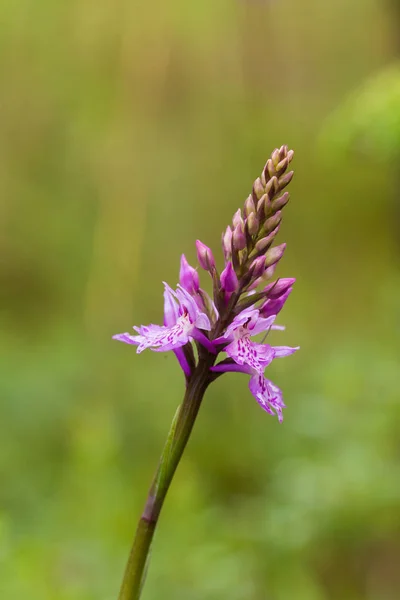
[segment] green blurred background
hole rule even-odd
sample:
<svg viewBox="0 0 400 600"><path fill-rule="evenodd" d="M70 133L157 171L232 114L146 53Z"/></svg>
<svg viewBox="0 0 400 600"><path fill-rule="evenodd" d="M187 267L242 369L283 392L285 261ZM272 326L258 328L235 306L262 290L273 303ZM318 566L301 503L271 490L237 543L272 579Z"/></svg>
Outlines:
<svg viewBox="0 0 400 600"><path fill-rule="evenodd" d="M136 357L134 348L112 342L111 334L162 318L162 279L175 285L182 251L194 263L196 237L218 250L221 232L244 200L273 148L285 143L294 148L296 174L279 239L289 244L277 274L297 277L295 289L279 320L288 327L279 342L302 347L301 353L270 367L270 377L283 388L287 407L283 426L262 411L249 393L245 377L233 374L220 378L208 391L192 438L163 511L143 600L395 600L400 590L399 302L400 174L400 2L385 0L221 0L146 2L124 0L2 0L0 11L0 290L1 294L0 389L0 597L5 600L115 600L136 524L170 422L183 393L183 378L173 355L148 353Z"/></svg>

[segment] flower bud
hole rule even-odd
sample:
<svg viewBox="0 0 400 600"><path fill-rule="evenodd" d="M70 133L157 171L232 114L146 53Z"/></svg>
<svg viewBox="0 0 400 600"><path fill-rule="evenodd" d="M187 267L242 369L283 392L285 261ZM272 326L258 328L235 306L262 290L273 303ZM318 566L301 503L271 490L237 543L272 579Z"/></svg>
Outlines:
<svg viewBox="0 0 400 600"><path fill-rule="evenodd" d="M231 256L232 250L232 229L228 226L225 232L222 236L222 246L225 259L225 261L229 260Z"/></svg>
<svg viewBox="0 0 400 600"><path fill-rule="evenodd" d="M264 251L266 249L273 243L274 239L279 231L280 227L279 223L278 226L271 232L268 235L261 239L257 242L255 247L258 252Z"/></svg>
<svg viewBox="0 0 400 600"><path fill-rule="evenodd" d="M196 269L190 266L184 254L182 254L181 259L180 271L179 278L180 285L189 292L189 294L193 295L198 292L199 288L199 276Z"/></svg>
<svg viewBox="0 0 400 600"><path fill-rule="evenodd" d="M271 155L271 159L270 159L274 165L277 165L281 159L281 150L276 148L272 153ZM268 165L268 160L267 163ZM266 166L267 168L267 165Z"/></svg>
<svg viewBox="0 0 400 600"><path fill-rule="evenodd" d="M281 159L285 156L286 156L289 150L288 151L288 146L285 144L280 147L279 151ZM293 152L292 150L291 152Z"/></svg>
<svg viewBox="0 0 400 600"><path fill-rule="evenodd" d="M274 263L276 264L270 266L265 270L263 278L266 281L273 277L274 274L277 267L277 263Z"/></svg>
<svg viewBox="0 0 400 600"><path fill-rule="evenodd" d="M251 195L249 195L244 204L244 211L243 209L244 215L245 217L249 217L250 214L255 212L255 204L253 199Z"/></svg>
<svg viewBox="0 0 400 600"><path fill-rule="evenodd" d="M279 178L279 189L281 190L285 188L291 181L294 175L294 171L291 171L283 175Z"/></svg>
<svg viewBox="0 0 400 600"><path fill-rule="evenodd" d="M233 247L237 250L241 250L245 248L246 246L246 237L244 233L244 231L240 224L238 224L235 228L233 234Z"/></svg>
<svg viewBox="0 0 400 600"><path fill-rule="evenodd" d="M241 209L239 208L234 215L232 221L234 229L235 228L239 225L243 228L244 226L244 222L241 213Z"/></svg>
<svg viewBox="0 0 400 600"><path fill-rule="evenodd" d="M270 240L266 237L261 239L256 243L255 248L256 252L263 252L267 247L270 243Z"/></svg>
<svg viewBox="0 0 400 600"><path fill-rule="evenodd" d="M284 253L286 247L286 243L284 243L269 249L265 255L266 267L269 267L277 263L282 257Z"/></svg>
<svg viewBox="0 0 400 600"><path fill-rule="evenodd" d="M271 204L270 199L268 194L264 194L260 199L257 204L257 215L260 220L263 220L268 212Z"/></svg>
<svg viewBox="0 0 400 600"><path fill-rule="evenodd" d="M221 274L220 278L221 284L221 288L228 293L233 292L237 290L239 285L238 279L234 270L231 262L229 261L224 269Z"/></svg>
<svg viewBox="0 0 400 600"><path fill-rule="evenodd" d="M279 190L279 184L278 180L276 176L273 176L272 178L267 181L265 188L265 193L267 193L271 199Z"/></svg>
<svg viewBox="0 0 400 600"><path fill-rule="evenodd" d="M251 273L251 277L256 279L262 276L265 270L265 256L261 256L257 258L250 264L249 271Z"/></svg>
<svg viewBox="0 0 400 600"><path fill-rule="evenodd" d="M215 261L211 249L204 244L198 239L196 242L197 255L198 261L201 267L207 271L213 271L215 268Z"/></svg>
<svg viewBox="0 0 400 600"><path fill-rule="evenodd" d="M281 210L288 202L290 197L289 192L285 192L281 197L277 198L272 202L271 206L271 210L274 212Z"/></svg>
<svg viewBox="0 0 400 600"><path fill-rule="evenodd" d="M257 178L254 183L253 186L253 190L252 195L254 199L259 200L264 193L265 192L263 183L262 182L260 178Z"/></svg>
<svg viewBox="0 0 400 600"><path fill-rule="evenodd" d="M246 225L248 231L250 235L254 235L258 232L259 228L259 220L254 212L252 212L247 219Z"/></svg>
<svg viewBox="0 0 400 600"><path fill-rule="evenodd" d="M273 156L272 157L272 158L268 160L265 166L266 174L268 173L269 178L271 178L276 175L276 168L274 163ZM278 153L278 160L279 158L279 151Z"/></svg>
<svg viewBox="0 0 400 600"><path fill-rule="evenodd" d="M267 281L273 276L276 269L277 263L276 264L272 266L265 269L263 274L254 281L251 284L248 288L249 291L254 290L260 285L261 285Z"/></svg>
<svg viewBox="0 0 400 600"><path fill-rule="evenodd" d="M276 281L271 283L265 287L263 291L269 299L276 299L280 297L286 293L288 289L292 287L295 282L295 278L281 278Z"/></svg>
<svg viewBox="0 0 400 600"><path fill-rule="evenodd" d="M275 166L276 170L276 174L278 177L279 178L284 174L288 166L289 161L288 161L287 157L285 157Z"/></svg>
<svg viewBox="0 0 400 600"><path fill-rule="evenodd" d="M257 253L263 252L267 250L268 248L272 243L275 236L268 235L258 241L255 246L255 249Z"/></svg>
<svg viewBox="0 0 400 600"><path fill-rule="evenodd" d="M280 224L282 218L282 214L281 211L279 211L271 217L265 221L264 226L263 226L267 234L268 233L269 233L274 229Z"/></svg>
<svg viewBox="0 0 400 600"><path fill-rule="evenodd" d="M270 317L268 316L276 315L280 312L292 290L292 287L289 287L285 293L276 299L269 299L261 306L260 311L260 315L265 318Z"/></svg>

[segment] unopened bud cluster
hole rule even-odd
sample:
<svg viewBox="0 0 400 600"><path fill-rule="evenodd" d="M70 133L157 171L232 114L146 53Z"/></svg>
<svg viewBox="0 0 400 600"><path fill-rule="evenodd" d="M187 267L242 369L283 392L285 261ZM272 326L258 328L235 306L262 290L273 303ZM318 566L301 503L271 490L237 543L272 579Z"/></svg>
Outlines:
<svg viewBox="0 0 400 600"><path fill-rule="evenodd" d="M287 244L273 245L280 228L282 217L282 210L289 200L289 193L284 190L293 178L293 171L287 170L294 153L285 145L273 151L260 176L254 182L251 192L244 202L243 209L238 209L233 217L231 225L227 227L222 237L222 247L225 260L225 267L219 278L212 250L197 240L197 253L200 266L212 275L214 290L214 301L219 311L228 304L235 293L234 301L230 308L238 301L244 292L253 292L272 277L277 265L284 253ZM262 299L268 297L268 291L258 292L255 298ZM250 300L241 302L240 307L249 304Z"/></svg>
<svg viewBox="0 0 400 600"><path fill-rule="evenodd" d="M271 248L279 229L282 216L282 210L289 200L289 192L282 192L290 182L293 176L293 171L288 171L288 167L293 157L293 152L285 145L279 149L275 149L266 164L260 177L255 180L252 191L245 201L243 210L238 209L233 218L232 225L228 226L222 238L222 243L225 261L231 261L236 274L239 280L244 278L244 286L252 286L257 279L272 275L270 270L279 261L285 251L285 244Z"/></svg>

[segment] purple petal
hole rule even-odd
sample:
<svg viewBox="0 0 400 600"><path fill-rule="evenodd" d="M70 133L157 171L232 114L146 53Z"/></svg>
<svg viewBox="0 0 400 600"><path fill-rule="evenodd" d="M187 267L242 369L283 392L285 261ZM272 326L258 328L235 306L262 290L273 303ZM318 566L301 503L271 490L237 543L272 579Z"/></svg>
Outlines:
<svg viewBox="0 0 400 600"><path fill-rule="evenodd" d="M175 324L178 319L179 315L178 307L175 298L175 294L174 292L167 283L163 282L165 287L164 294L164 326L171 326Z"/></svg>
<svg viewBox="0 0 400 600"><path fill-rule="evenodd" d="M255 374L250 378L249 385L249 389L257 401L264 410L273 416L275 411L278 417L280 423L283 419L282 408L285 408L282 397L282 392L277 386L267 379L261 374Z"/></svg>
<svg viewBox="0 0 400 600"><path fill-rule="evenodd" d="M272 349L274 354L274 358L278 358L288 356L292 354L297 351L300 347L279 346L273 346Z"/></svg>
<svg viewBox="0 0 400 600"><path fill-rule="evenodd" d="M193 295L199 291L199 276L196 269L190 266L184 254L182 254L181 259L179 280L182 287L188 291L188 293Z"/></svg>
<svg viewBox="0 0 400 600"><path fill-rule="evenodd" d="M214 344L226 344L229 340L233 340L233 334L230 336L226 337L225 334L222 336L220 336L214 339L213 340Z"/></svg>
<svg viewBox="0 0 400 600"><path fill-rule="evenodd" d="M211 371L216 372L239 372L249 374L253 373L252 368L247 365L240 365L236 363L220 363L210 368Z"/></svg>
<svg viewBox="0 0 400 600"><path fill-rule="evenodd" d="M195 300L187 291L179 285L176 292L176 296L181 305L185 307L189 315L191 322L197 327L208 331L211 330L211 325L208 316L200 310Z"/></svg>
<svg viewBox="0 0 400 600"><path fill-rule="evenodd" d="M194 327L190 334L192 338L196 340L201 344L210 352L213 354L216 354L216 351L214 343L207 338L199 329L195 328Z"/></svg>
<svg viewBox="0 0 400 600"><path fill-rule="evenodd" d="M191 373L191 369L185 355L183 348L179 348L173 351L186 377L190 377Z"/></svg>
<svg viewBox="0 0 400 600"><path fill-rule="evenodd" d="M173 326L169 327L152 325L147 327L144 326L139 329L140 335L135 337L139 343L137 351L139 353L148 348L159 352L173 350L179 348L187 343L192 329L192 325L189 320L187 315L182 315Z"/></svg>
<svg viewBox="0 0 400 600"><path fill-rule="evenodd" d="M260 309L260 314L264 317L268 317L272 315L276 315L280 312L292 290L292 287L291 287L277 299L269 299L264 303Z"/></svg>
<svg viewBox="0 0 400 600"><path fill-rule="evenodd" d="M123 342L129 344L138 345L139 343L137 339L140 336L133 336L127 333L120 333L122 334L117 334L113 336L112 335L112 339Z"/></svg>
<svg viewBox="0 0 400 600"><path fill-rule="evenodd" d="M258 319L259 311L253 307L249 307L244 309L241 313L234 318L232 322L227 328L225 332L224 337L228 339L235 331L253 319L253 320Z"/></svg>
<svg viewBox="0 0 400 600"><path fill-rule="evenodd" d="M233 292L237 290L239 285L238 279L234 270L231 262L229 261L224 269L221 274L220 279L221 283L221 287L224 291L228 292Z"/></svg>
<svg viewBox="0 0 400 600"><path fill-rule="evenodd" d="M232 342L223 350L236 362L241 365L246 364L253 370L259 372L263 372L266 366L273 360L274 356L273 349L268 345L253 343L247 335Z"/></svg>
<svg viewBox="0 0 400 600"><path fill-rule="evenodd" d="M249 332L252 336L257 334L268 330L272 328L275 319L275 315L271 315L270 317L266 318L260 317L256 320L254 324L250 323L248 328Z"/></svg>

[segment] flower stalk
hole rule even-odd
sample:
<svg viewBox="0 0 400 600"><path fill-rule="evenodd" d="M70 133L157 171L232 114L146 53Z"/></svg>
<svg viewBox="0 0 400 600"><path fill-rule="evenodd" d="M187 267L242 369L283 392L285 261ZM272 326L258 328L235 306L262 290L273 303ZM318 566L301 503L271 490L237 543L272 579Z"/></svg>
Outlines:
<svg viewBox="0 0 400 600"><path fill-rule="evenodd" d="M164 449L139 522L118 600L139 600L143 585L152 541L166 495L191 433L208 385L224 373L234 371L248 375L250 392L264 410L282 422L284 404L281 390L265 376L265 370L274 359L292 355L299 347L272 346L265 341L271 329L281 330L285 328L275 324L276 317L283 307L293 288L294 278L286 278L267 283L272 277L286 249L286 243L273 246L282 221L282 211L289 199L289 193L283 191L293 178L293 171L287 170L294 154L286 145L274 151L254 184L242 210L238 209L222 237L224 267L220 275L212 250L200 241L196 242L198 262L211 278L213 292L211 297L201 288L199 275L182 254L178 285L175 290L165 283L164 298L164 324L133 327L137 334L123 333L115 335L114 339L137 346L137 354L148 348L156 352L173 351L185 375L186 393L172 423ZM262 334L262 341L251 339ZM218 361L221 352L226 356Z"/></svg>
<svg viewBox="0 0 400 600"><path fill-rule="evenodd" d="M151 545L162 507L172 480L188 441L201 405L206 390L213 377L209 370L215 359L210 355L198 364L189 381L183 401L178 409L172 422L165 446L152 484L150 488L144 509L138 524L134 541L129 557L124 576L118 600L139 600L144 582Z"/></svg>

